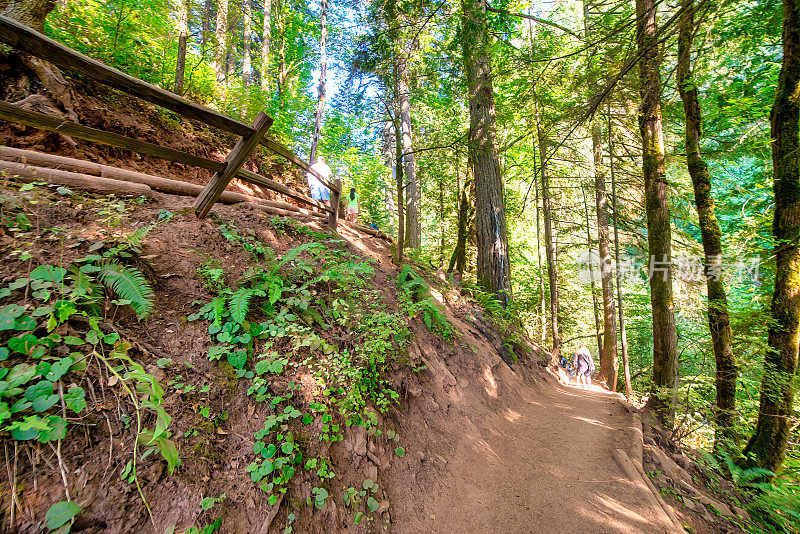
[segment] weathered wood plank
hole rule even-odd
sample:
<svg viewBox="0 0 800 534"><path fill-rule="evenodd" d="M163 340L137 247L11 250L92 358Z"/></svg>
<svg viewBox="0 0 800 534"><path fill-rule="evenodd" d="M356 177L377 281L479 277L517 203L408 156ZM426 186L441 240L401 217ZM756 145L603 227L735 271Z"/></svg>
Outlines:
<svg viewBox="0 0 800 534"><path fill-rule="evenodd" d="M339 217L340 192L341 190L341 180L337 178L335 181L336 188L331 190L331 206L332 210L330 214L329 220L329 224L331 228L335 231L337 229Z"/></svg>
<svg viewBox="0 0 800 534"><path fill-rule="evenodd" d="M252 124L252 133L242 137L236 144L226 158L224 171L215 173L193 205L198 218L204 218L213 205L225 189L230 181L236 174L272 124L272 118L260 111Z"/></svg>
<svg viewBox="0 0 800 534"><path fill-rule="evenodd" d="M315 200L302 193L290 188L285 185L245 169L241 169L237 172L236 177L249 183L260 186L285 195L327 212L331 212L331 208L325 204Z"/></svg>
<svg viewBox="0 0 800 534"><path fill-rule="evenodd" d="M0 41L63 68L73 70L107 85L166 108L185 116L238 135L245 136L253 133L251 127L225 115L156 86L135 78L75 51L8 17L0 16Z"/></svg>
<svg viewBox="0 0 800 534"><path fill-rule="evenodd" d="M302 169L304 172L312 174L318 178L322 184L329 188L332 192L334 191L341 193L340 188L330 181L326 179L312 169L310 165L301 159L291 151L279 143L278 142L265 138L260 143L269 150L283 157Z"/></svg>
<svg viewBox="0 0 800 534"><path fill-rule="evenodd" d="M93 128L32 111L22 109L8 102L0 101L0 119L18 123L41 129L60 133L84 140L121 148L175 162L187 164L218 172L224 169L224 163L210 160L181 151Z"/></svg>

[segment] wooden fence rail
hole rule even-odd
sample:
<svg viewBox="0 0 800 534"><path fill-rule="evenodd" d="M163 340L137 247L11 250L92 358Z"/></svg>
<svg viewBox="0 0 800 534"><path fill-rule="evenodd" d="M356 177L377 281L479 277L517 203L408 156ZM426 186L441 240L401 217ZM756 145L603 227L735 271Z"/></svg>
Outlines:
<svg viewBox="0 0 800 534"><path fill-rule="evenodd" d="M117 147L175 162L187 164L209 170L215 173L197 200L195 207L198 217L204 217L225 189L233 177L280 193L330 213L330 224L335 229L338 222L338 205L341 193L341 184L331 182L319 174L289 149L264 136L272 123L272 118L261 112L252 125L248 125L202 105L114 69L65 46L8 17L0 16L0 41L22 51L54 64L61 68L77 72L106 85L171 110L182 116L193 119L241 137L223 162L214 161L181 151L93 128L32 111L24 110L6 102L0 102L0 118L45 130L57 132L84 140ZM330 207L284 185L242 168L243 164L259 144L316 177L331 190L331 203Z"/></svg>

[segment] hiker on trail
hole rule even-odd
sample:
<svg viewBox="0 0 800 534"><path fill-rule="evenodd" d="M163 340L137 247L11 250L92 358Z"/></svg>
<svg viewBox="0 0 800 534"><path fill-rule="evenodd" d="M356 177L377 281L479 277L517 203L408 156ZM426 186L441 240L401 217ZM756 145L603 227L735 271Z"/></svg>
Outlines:
<svg viewBox="0 0 800 534"><path fill-rule="evenodd" d="M559 366L571 377L573 373L573 366L571 362L570 363L562 353L559 358Z"/></svg>
<svg viewBox="0 0 800 534"><path fill-rule="evenodd" d="M573 365L576 370L577 385L581 386L582 382L591 387L591 372L593 372L595 368L594 362L591 354L585 344L581 343L573 358Z"/></svg>
<svg viewBox="0 0 800 534"><path fill-rule="evenodd" d="M320 201L326 204L330 204L330 191L313 173L307 173L307 177L312 199ZM330 181L332 174L331 168L327 165L323 156L319 156L311 168L313 170L327 180Z"/></svg>
<svg viewBox="0 0 800 534"><path fill-rule="evenodd" d="M350 221L355 221L357 217L358 213L358 206L359 196L356 192L355 188L351 188L350 193L347 198L346 213L346 219Z"/></svg>

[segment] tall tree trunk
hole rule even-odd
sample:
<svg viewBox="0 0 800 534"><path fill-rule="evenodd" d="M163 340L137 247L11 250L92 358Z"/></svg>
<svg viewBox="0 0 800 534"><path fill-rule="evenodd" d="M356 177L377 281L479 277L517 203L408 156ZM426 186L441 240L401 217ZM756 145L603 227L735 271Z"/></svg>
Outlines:
<svg viewBox="0 0 800 534"><path fill-rule="evenodd" d="M228 0L218 0L218 6L216 22L216 49L215 60L216 82L221 85L226 80L227 76L228 42Z"/></svg>
<svg viewBox="0 0 800 534"><path fill-rule="evenodd" d="M601 264L600 268L603 306L604 341L601 356L600 374L605 380L608 388L612 391L616 391L618 375L617 345L617 335L612 276L612 265L608 225L608 208L606 192L605 177L603 170L601 135L601 127L599 122L593 121L592 130L595 175L595 191L598 227L598 247Z"/></svg>
<svg viewBox="0 0 800 534"><path fill-rule="evenodd" d="M320 45L320 71L318 87L318 100L315 112L314 132L313 133L309 157L311 163L315 163L318 144L320 139L326 96L327 52L326 54L327 38L327 22L328 0L322 0L321 4L320 21L321 32Z"/></svg>
<svg viewBox="0 0 800 534"><path fill-rule="evenodd" d="M656 30L656 0L636 0L637 22L637 43L641 56L640 63L640 89L642 100L639 110L639 123L643 146L643 171L644 175L650 269L650 296L653 320L653 389L647 405L655 411L663 422L671 424L674 414L674 397L677 391L678 381L677 338L672 290L671 257L671 233L668 188L665 173L664 148L661 108L661 77L660 73L661 57L658 45L654 41ZM672 400L660 399L656 392L666 392L672 395Z"/></svg>
<svg viewBox="0 0 800 534"><path fill-rule="evenodd" d="M550 298L550 330L553 348L552 357L556 362L561 345L558 285L557 250L554 235L552 217L552 208L548 175L546 162L547 154L547 140L540 123L537 123L537 136L539 148L542 200L542 208L545 238L545 247Z"/></svg>
<svg viewBox="0 0 800 534"><path fill-rule="evenodd" d="M614 231L616 275L616 281L620 331L620 340L621 344L623 372L626 391L626 395L629 397L633 395L628 353L628 347L624 314L620 270L620 261L619 256L620 250L618 224L618 220L616 184L616 179L614 163L614 150L611 124L611 107L609 101L607 105L608 131L609 161L612 189L612 211Z"/></svg>
<svg viewBox="0 0 800 534"><path fill-rule="evenodd" d="M186 55L187 51L188 31L189 0L180 0L179 4L178 23L178 46L174 92L181 95L183 91Z"/></svg>
<svg viewBox="0 0 800 534"><path fill-rule="evenodd" d="M213 0L205 0L202 18L201 45L201 49L204 59L211 36L211 21L213 9Z"/></svg>
<svg viewBox="0 0 800 534"><path fill-rule="evenodd" d="M677 82L686 117L686 127L685 138L688 170L692 180L705 258L705 269L708 293L708 318L716 364L716 422L715 449L719 450L726 442L735 442L736 408L736 393L737 363L730 344L732 335L725 288L722 273L712 267L722 256L721 231L715 214L711 186L711 177L707 166L700 153L700 139L702 132L702 121L700 105L691 67L691 49L695 27L693 15L694 0L682 0L682 6L687 13L681 21L678 49Z"/></svg>
<svg viewBox="0 0 800 534"><path fill-rule="evenodd" d="M286 62L286 43L287 39L286 32L286 15L284 12L285 4L283 0L277 0L277 5L276 20L279 37L277 54L278 58L277 72L278 78L278 90L281 97L285 91L285 86L288 80L288 68Z"/></svg>
<svg viewBox="0 0 800 534"><path fill-rule="evenodd" d="M590 124L593 149L593 162L595 181L595 195L598 230L598 250L601 263L600 268L603 308L603 345L598 345L600 354L600 375L604 378L609 389L616 391L618 370L617 353L617 337L612 275L612 266L608 225L608 210L606 192L605 176L603 171L601 131L600 117L595 116ZM587 70L589 93L589 100L596 98L598 91L597 67L589 56ZM590 40L589 18L590 12L589 0L584 0L583 4L585 37Z"/></svg>
<svg viewBox="0 0 800 534"><path fill-rule="evenodd" d="M408 62L406 56L401 56L399 60L399 94L401 114L404 157L404 172L406 180L406 198L407 202L406 233L408 248L415 249L421 248L420 200L420 189L416 174L415 159L413 152L413 144L408 66Z"/></svg>
<svg viewBox="0 0 800 534"><path fill-rule="evenodd" d="M597 340L598 353L602 355L603 351L603 330L600 318L598 302L595 285L595 269L589 257L590 281L590 287L593 303L593 307L596 331L595 332ZM583 197L585 220L587 239L587 251L591 252L592 244L590 228L589 210L585 190L582 183L581 188Z"/></svg>
<svg viewBox="0 0 800 534"><path fill-rule="evenodd" d="M454 267L462 280L466 269L467 259L467 242L469 238L469 231L470 221L474 213L470 201L473 182L471 172L468 170L462 190L460 192L460 196L458 220L457 243L450 260L448 268L448 272L452 272Z"/></svg>
<svg viewBox="0 0 800 534"><path fill-rule="evenodd" d="M756 429L744 452L751 455L755 464L775 472L779 469L785 457L793 416L794 382L797 369L800 329L800 240L800 145L798 141L800 110L797 97L800 86L800 2L796 0L783 0L783 61L771 115L771 129L775 207L773 223L773 234L775 243L776 271L768 334L768 348L766 352L760 396L760 406Z"/></svg>
<svg viewBox="0 0 800 534"><path fill-rule="evenodd" d="M244 28L243 49L243 61L242 65L243 77L243 85L248 86L251 84L252 76L251 43L252 43L252 7L251 0L243 0L243 24Z"/></svg>
<svg viewBox="0 0 800 534"><path fill-rule="evenodd" d="M512 300L504 191L496 145L495 108L491 69L490 38L484 2L480 0L462 0L463 21L462 42L468 84L470 119L469 148L472 153L476 196L477 275L478 283L488 292L494 295L504 307Z"/></svg>
<svg viewBox="0 0 800 534"><path fill-rule="evenodd" d="M444 177L440 176L438 180L439 198L439 205L440 231L439 269L444 268L445 248L445 241L446 235L445 228L446 226L445 221L444 190ZM457 182L459 179L457 175Z"/></svg>
<svg viewBox="0 0 800 534"><path fill-rule="evenodd" d="M0 14L15 20L41 33L44 33L44 25L46 17L55 7L55 0L0 0Z"/></svg>
<svg viewBox="0 0 800 534"><path fill-rule="evenodd" d="M261 87L263 91L269 91L272 73L270 67L271 26L271 8L272 4L271 0L264 0L264 10L261 58Z"/></svg>
<svg viewBox="0 0 800 534"><path fill-rule="evenodd" d="M398 102L394 124L395 134L395 159L397 198L398 226L398 237L396 247L396 265L401 266L404 261L404 194L403 159L401 123L401 115L399 107L399 102Z"/></svg>
<svg viewBox="0 0 800 534"><path fill-rule="evenodd" d="M533 180L534 184L536 208L536 227L537 261L537 268L539 283L540 314L541 322L541 329L540 344L545 345L547 330L546 301L544 283L544 277L542 271L543 263L541 249L541 227L539 201L539 186L537 181L536 170L534 170L534 175ZM536 144L534 140L532 143L532 149L534 165L536 164Z"/></svg>

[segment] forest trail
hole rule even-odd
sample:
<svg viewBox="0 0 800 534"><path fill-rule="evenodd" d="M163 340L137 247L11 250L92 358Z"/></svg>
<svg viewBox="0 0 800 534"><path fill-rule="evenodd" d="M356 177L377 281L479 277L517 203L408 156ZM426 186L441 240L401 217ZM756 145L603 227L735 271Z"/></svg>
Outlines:
<svg viewBox="0 0 800 534"><path fill-rule="evenodd" d="M424 513L395 524L396 532L461 533L501 532L510 534L567 532L594 533L659 533L675 531L662 509L651 506L650 496L628 479L612 456L613 449L623 449L630 455L634 437L630 429L632 417L614 394L595 386L589 390L547 382L519 387L518 402L506 402L506 410L486 415L471 428L464 428L459 437L454 436L455 448L437 482L423 498Z"/></svg>

